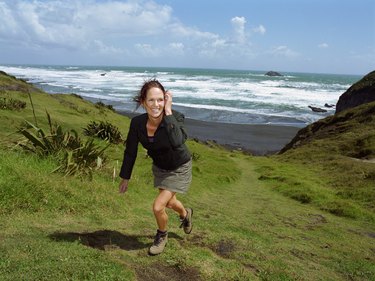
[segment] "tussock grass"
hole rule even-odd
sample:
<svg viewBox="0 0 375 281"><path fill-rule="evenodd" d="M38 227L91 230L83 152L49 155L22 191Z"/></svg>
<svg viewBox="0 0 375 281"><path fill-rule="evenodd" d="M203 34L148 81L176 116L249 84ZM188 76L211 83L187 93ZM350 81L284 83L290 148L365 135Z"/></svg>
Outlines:
<svg viewBox="0 0 375 281"><path fill-rule="evenodd" d="M186 236L180 228L177 216L170 212L169 241L165 253L154 258L146 255L156 228L151 207L157 191L152 188L151 161L141 147L127 195L119 195L117 189L118 179L112 176L118 171L123 152L123 144L112 145L106 150L107 164L103 169L94 173L91 180L51 173L56 162L53 157L40 158L11 148L19 136L12 134L25 119L34 122L30 104L20 112L0 110L0 240L0 280L221 280L374 280L375 276L373 202L365 184L372 178L371 164L340 154L342 149L320 140L281 155L269 157L254 157L228 151L213 145L209 147L193 141L187 143L195 156L193 163L193 182L188 195L179 197L183 203L194 208L194 226L192 234ZM66 129L73 129L82 134L82 127L91 121L107 121L117 126L122 134L126 134L130 120L108 109L100 108L74 95L54 95L32 92L38 126L48 128L45 116L45 109ZM342 177L358 189L350 196L346 192ZM7 92L15 98L29 102L23 91ZM361 176L351 177L361 171L367 171ZM0 86L4 80L0 74Z"/></svg>

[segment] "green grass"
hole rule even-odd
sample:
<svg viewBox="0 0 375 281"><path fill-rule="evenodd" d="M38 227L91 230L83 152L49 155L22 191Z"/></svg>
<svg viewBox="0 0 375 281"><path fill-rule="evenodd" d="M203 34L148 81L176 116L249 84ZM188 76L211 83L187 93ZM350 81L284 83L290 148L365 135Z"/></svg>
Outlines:
<svg viewBox="0 0 375 281"><path fill-rule="evenodd" d="M13 98L26 101L27 107L20 111L0 110L0 246L0 280L375 280L375 229L372 190L368 182L371 178L374 164L354 160L342 154L333 141L318 140L280 155L269 157L254 157L191 141L187 144L196 157L193 163L193 182L188 194L179 198L186 205L194 208L194 227L191 235L184 235L176 215L170 212L170 238L164 254L154 257L146 255L157 227L150 208L157 193L152 186L151 161L141 146L128 193L121 195L117 191L118 178L113 179L113 171L118 172L123 153L123 144L111 145L106 152L108 160L105 168L94 173L92 180L52 172L57 164L53 157L40 158L14 148L14 142L20 137L14 133L24 119L34 123L31 105L26 94L19 90L11 92ZM74 129L83 135L83 128L91 121L107 121L117 126L125 137L130 120L108 109L96 106L74 95L52 95L32 92L38 126L47 126L46 109L64 129ZM345 182L359 187L349 195Z"/></svg>

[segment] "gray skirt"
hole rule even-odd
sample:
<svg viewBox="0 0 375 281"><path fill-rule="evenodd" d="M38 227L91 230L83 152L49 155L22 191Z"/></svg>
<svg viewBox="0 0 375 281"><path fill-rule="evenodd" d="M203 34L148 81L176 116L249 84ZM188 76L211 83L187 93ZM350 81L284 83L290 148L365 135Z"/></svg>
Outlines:
<svg viewBox="0 0 375 281"><path fill-rule="evenodd" d="M192 180L192 160L191 160L174 170L166 170L158 168L156 165L152 164L152 170L154 177L154 188L165 189L174 192L183 194L187 192Z"/></svg>

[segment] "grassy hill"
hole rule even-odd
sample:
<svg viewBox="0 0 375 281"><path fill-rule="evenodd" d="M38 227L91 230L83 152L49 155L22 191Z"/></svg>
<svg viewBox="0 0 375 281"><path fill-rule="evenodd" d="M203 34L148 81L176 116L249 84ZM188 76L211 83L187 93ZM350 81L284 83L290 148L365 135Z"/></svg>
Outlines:
<svg viewBox="0 0 375 281"><path fill-rule="evenodd" d="M195 156L193 167L193 182L188 195L180 197L184 204L194 208L195 218L193 233L186 236L179 227L179 219L170 212L170 238L165 253L154 258L147 255L156 227L151 209L156 192L152 187L151 161L141 147L128 194L118 195L118 178L113 179L113 173L118 171L123 156L123 144L111 145L105 152L107 159L103 168L94 171L92 179L52 172L58 164L55 157L41 157L25 152L14 144L22 137L15 132L26 120L48 130L47 113L66 130L74 129L84 138L83 129L91 121L107 121L116 126L126 135L130 120L103 106L93 104L75 95L52 95L42 92L23 81L0 73L0 242L0 280L375 280L375 267L374 162L374 118L362 119L366 112L375 109L375 104L369 104L339 116L329 117L304 129L304 137L292 142L290 149L281 154L268 157L255 157L217 147L204 145L190 140L187 144ZM96 140L97 145L106 146L104 141ZM35 120L31 100L34 106Z"/></svg>

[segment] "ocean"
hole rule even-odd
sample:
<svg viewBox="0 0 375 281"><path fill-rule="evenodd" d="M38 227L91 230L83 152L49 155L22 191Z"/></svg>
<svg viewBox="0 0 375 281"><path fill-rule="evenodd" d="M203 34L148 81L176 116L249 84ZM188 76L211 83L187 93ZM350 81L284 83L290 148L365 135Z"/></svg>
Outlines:
<svg viewBox="0 0 375 281"><path fill-rule="evenodd" d="M24 79L49 93L74 93L94 102L100 101L106 104L111 105L118 111L133 113L137 105L131 100L137 93L144 81L154 78L158 79L165 87L173 93L173 108L185 114L187 118L206 121L242 124L269 124L302 127L334 113L335 107L328 107L324 105L335 105L340 97L350 86L362 77L351 75L301 73L291 73L281 72L282 76L274 77L266 76L264 71L209 69L168 68L142 67L64 66L32 65L0 65L0 69L19 78ZM327 112L313 112L308 106L318 107L327 110ZM141 108L135 112L144 112Z"/></svg>

